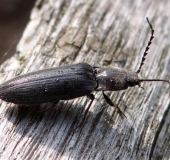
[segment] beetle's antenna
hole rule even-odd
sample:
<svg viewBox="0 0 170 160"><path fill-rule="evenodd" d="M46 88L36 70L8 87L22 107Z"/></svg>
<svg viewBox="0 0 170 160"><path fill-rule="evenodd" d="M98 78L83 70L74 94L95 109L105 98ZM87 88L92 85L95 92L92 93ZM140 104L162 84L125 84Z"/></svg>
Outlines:
<svg viewBox="0 0 170 160"><path fill-rule="evenodd" d="M154 37L154 31L152 26L151 23L150 23L148 18L146 17L148 23L151 29L151 35L147 45L144 52L140 66L138 70L137 71L138 74L141 70L142 65L143 65L146 58L145 58L148 53L146 52L149 50L149 46L150 46ZM140 79L140 82L147 81L158 81L167 82L169 85L170 87L170 81L169 80L161 79Z"/></svg>
<svg viewBox="0 0 170 160"><path fill-rule="evenodd" d="M169 80L161 79L141 79L139 80L140 82L147 81L160 81L169 83L170 86L170 81Z"/></svg>
<svg viewBox="0 0 170 160"><path fill-rule="evenodd" d="M148 53L146 52L149 50L149 46L150 46L154 37L153 34L154 36L154 31L150 22L149 23L149 19L146 17L148 23L151 29L151 35L147 45L144 52L140 66L137 71L138 74L141 70L142 65L143 65L146 58L145 58Z"/></svg>

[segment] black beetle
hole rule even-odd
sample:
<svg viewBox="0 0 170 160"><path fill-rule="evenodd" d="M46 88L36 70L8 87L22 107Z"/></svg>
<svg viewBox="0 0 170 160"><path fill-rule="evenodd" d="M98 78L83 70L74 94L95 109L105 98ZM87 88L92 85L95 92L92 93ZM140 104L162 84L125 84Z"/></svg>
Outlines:
<svg viewBox="0 0 170 160"><path fill-rule="evenodd" d="M104 97L106 101L109 105L117 107L119 113L122 113L120 109L116 106L104 92L105 91L116 91L123 90L136 85L140 86L141 81L162 81L170 83L168 80L160 79L138 79L138 73L140 72L141 68L144 63L146 55L153 38L154 31L147 17L147 20L151 29L151 35L150 39L146 48L139 68L137 72L133 72L123 69L115 67L109 67L105 68L101 67L93 67L86 63L82 63L65 66L48 69L43 70L19 76L0 85L0 98L5 101L10 102L17 104L30 104L50 102L61 100L67 100L83 96L88 96L91 100L91 101L85 113L86 114L92 103L94 99L93 91L102 91Z"/></svg>

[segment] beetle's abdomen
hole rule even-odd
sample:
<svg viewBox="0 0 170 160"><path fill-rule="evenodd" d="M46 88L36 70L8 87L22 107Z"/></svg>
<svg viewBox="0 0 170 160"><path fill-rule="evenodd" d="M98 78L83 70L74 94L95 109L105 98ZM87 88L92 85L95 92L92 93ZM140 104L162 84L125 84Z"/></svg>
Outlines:
<svg viewBox="0 0 170 160"><path fill-rule="evenodd" d="M19 76L15 78L0 85L0 98L5 101L10 102L12 102L16 104L32 104L48 102L52 102L58 100L65 100L80 97L85 95L89 95L94 89L97 85L93 71L93 68L89 65L85 63L80 63L78 64L53 68L31 73L21 76Z"/></svg>

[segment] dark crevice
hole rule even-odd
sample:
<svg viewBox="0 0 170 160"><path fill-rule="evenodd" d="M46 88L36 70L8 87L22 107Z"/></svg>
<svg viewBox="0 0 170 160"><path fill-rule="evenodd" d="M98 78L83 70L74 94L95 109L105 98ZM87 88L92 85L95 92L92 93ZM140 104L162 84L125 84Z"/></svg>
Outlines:
<svg viewBox="0 0 170 160"><path fill-rule="evenodd" d="M167 118L165 117L167 117L170 110L170 103L164 113L163 117L158 128L157 132L155 133L155 137L154 137L152 145L150 151L149 156L149 160L151 160L152 157L157 144L157 141L159 137L160 133L161 132L163 127L165 123L165 121Z"/></svg>

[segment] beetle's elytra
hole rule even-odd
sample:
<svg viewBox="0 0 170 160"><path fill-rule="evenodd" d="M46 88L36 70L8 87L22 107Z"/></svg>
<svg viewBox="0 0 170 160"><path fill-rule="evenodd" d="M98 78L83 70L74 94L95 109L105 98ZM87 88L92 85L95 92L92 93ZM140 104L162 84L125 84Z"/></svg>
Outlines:
<svg viewBox="0 0 170 160"><path fill-rule="evenodd" d="M94 99L93 91L102 91L106 102L112 106L116 106L104 92L105 91L117 91L127 89L128 87L132 87L136 85L140 86L141 81L161 81L166 82L170 84L170 81L162 79L139 79L138 74L140 71L143 64L153 38L154 31L147 17L147 20L151 29L151 36L149 40L148 44L144 52L140 66L137 72L133 72L123 69L115 67L109 67L105 68L101 67L93 67L86 63L82 63L59 67L48 69L43 70L19 76L0 85L0 99L17 104L32 104L50 102L61 100L67 100L83 96L87 96L91 99L91 103L89 103L88 110L91 105ZM123 113L118 108L119 113Z"/></svg>
<svg viewBox="0 0 170 160"><path fill-rule="evenodd" d="M64 100L71 99L79 97L86 95L88 95L97 87L97 83L95 80L95 76L92 67L86 63L79 63L81 64L77 64L66 66L48 69L43 70L35 72L20 76L17 77L0 85L0 98L8 102L12 102L18 104L32 104L39 103L52 102L58 100Z"/></svg>

